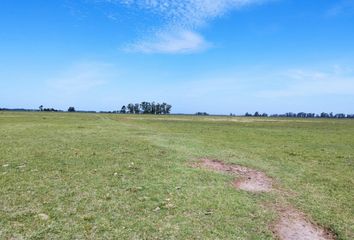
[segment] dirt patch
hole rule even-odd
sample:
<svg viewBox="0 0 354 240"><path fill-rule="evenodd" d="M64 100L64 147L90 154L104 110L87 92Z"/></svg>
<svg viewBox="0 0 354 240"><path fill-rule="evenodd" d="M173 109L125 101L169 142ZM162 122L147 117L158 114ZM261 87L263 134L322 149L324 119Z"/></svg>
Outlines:
<svg viewBox="0 0 354 240"><path fill-rule="evenodd" d="M202 159L200 166L216 171L230 173L240 176L240 179L236 179L233 184L236 188L247 191L252 192L268 192L272 190L272 180L262 172L256 170L241 166L232 164L226 164L222 162L215 160L206 159Z"/></svg>
<svg viewBox="0 0 354 240"><path fill-rule="evenodd" d="M293 209L283 209L279 211L280 219L276 224L273 231L276 236L281 240L332 240L336 239L332 233L308 221L306 217L301 213Z"/></svg>
<svg viewBox="0 0 354 240"><path fill-rule="evenodd" d="M320 227L308 220L304 214L290 207L285 207L281 204L277 203L274 210L278 213L279 219L272 227L273 232L276 237L281 240L335 240L336 238L334 234ZM279 189L274 189L272 186L272 179L268 177L264 172L233 164L226 164L218 160L202 159L197 165L197 166L220 172L234 174L240 177L235 180L233 184L236 188L251 192L268 192L276 190L279 194L284 192Z"/></svg>

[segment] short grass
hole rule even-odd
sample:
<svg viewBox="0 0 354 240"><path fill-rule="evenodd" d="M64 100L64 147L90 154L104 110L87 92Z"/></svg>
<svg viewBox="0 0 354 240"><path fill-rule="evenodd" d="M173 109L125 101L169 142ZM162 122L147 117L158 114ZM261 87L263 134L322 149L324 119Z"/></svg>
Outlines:
<svg viewBox="0 0 354 240"><path fill-rule="evenodd" d="M297 207L317 223L332 230L341 239L354 239L354 120L320 120L231 118L225 117L156 116L50 113L20 113L0 112L0 239L274 239L269 228L276 218L276 213L266 206L280 198L273 193L255 194L235 190L229 183L233 177L192 167L192 163L200 158L206 157L244 165L263 171L274 179L278 186L288 193L281 196L283 200ZM50 218L44 221L38 214L46 214Z"/></svg>

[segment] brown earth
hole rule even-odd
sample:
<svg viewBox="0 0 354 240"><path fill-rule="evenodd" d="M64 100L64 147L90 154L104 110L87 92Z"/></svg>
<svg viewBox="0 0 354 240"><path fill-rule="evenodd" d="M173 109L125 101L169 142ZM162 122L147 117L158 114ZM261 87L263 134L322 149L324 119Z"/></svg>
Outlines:
<svg viewBox="0 0 354 240"><path fill-rule="evenodd" d="M278 213L279 219L272 228L275 236L281 240L336 240L335 236L330 232L312 223L306 218L304 214L290 207L276 206L275 208ZM220 172L234 174L240 177L234 181L233 184L236 188L250 192L269 192L275 190L272 186L272 179L262 172L242 166L233 164L226 164L218 160L203 159L196 165L198 166Z"/></svg>
<svg viewBox="0 0 354 240"><path fill-rule="evenodd" d="M310 222L303 213L302 213L290 208L287 209L279 210L280 219L278 221L274 226L274 232L277 237L281 240L334 240L335 238L331 232L324 229Z"/></svg>
<svg viewBox="0 0 354 240"><path fill-rule="evenodd" d="M268 192L272 190L272 180L262 172L245 167L237 165L231 164L226 164L217 160L202 159L201 166L210 169L221 172L225 172L235 174L240 177L240 179L236 179L233 183L234 186L239 189L251 192Z"/></svg>

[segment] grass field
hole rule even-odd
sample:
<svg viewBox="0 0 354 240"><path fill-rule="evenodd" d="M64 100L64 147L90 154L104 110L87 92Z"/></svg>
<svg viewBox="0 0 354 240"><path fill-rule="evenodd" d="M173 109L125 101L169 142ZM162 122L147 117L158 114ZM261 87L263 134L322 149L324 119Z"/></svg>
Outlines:
<svg viewBox="0 0 354 240"><path fill-rule="evenodd" d="M277 213L267 206L277 201L283 201L292 205L306 214L316 223L334 232L338 239L354 239L354 120L294 119L268 119L217 117L121 115L50 113L20 113L0 112L0 239L274 239L270 227L277 218ZM230 184L232 176L192 167L199 158L216 159L249 167L266 172L286 194L272 193L255 194L236 190Z"/></svg>

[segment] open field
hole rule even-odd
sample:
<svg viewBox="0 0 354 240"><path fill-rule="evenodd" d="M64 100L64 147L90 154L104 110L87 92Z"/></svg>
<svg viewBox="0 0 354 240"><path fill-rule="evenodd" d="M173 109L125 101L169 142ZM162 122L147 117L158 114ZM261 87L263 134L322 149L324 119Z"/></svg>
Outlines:
<svg viewBox="0 0 354 240"><path fill-rule="evenodd" d="M290 205L302 212L313 222L331 231L340 239L354 239L354 120L294 119L268 119L217 117L123 115L51 113L22 113L0 112L0 239L139 239L274 239L272 228L279 215L272 206L277 204ZM241 165L263 172L273 180L276 188L283 191L255 193L235 189L231 184L233 176L195 167L196 162L206 158Z"/></svg>

